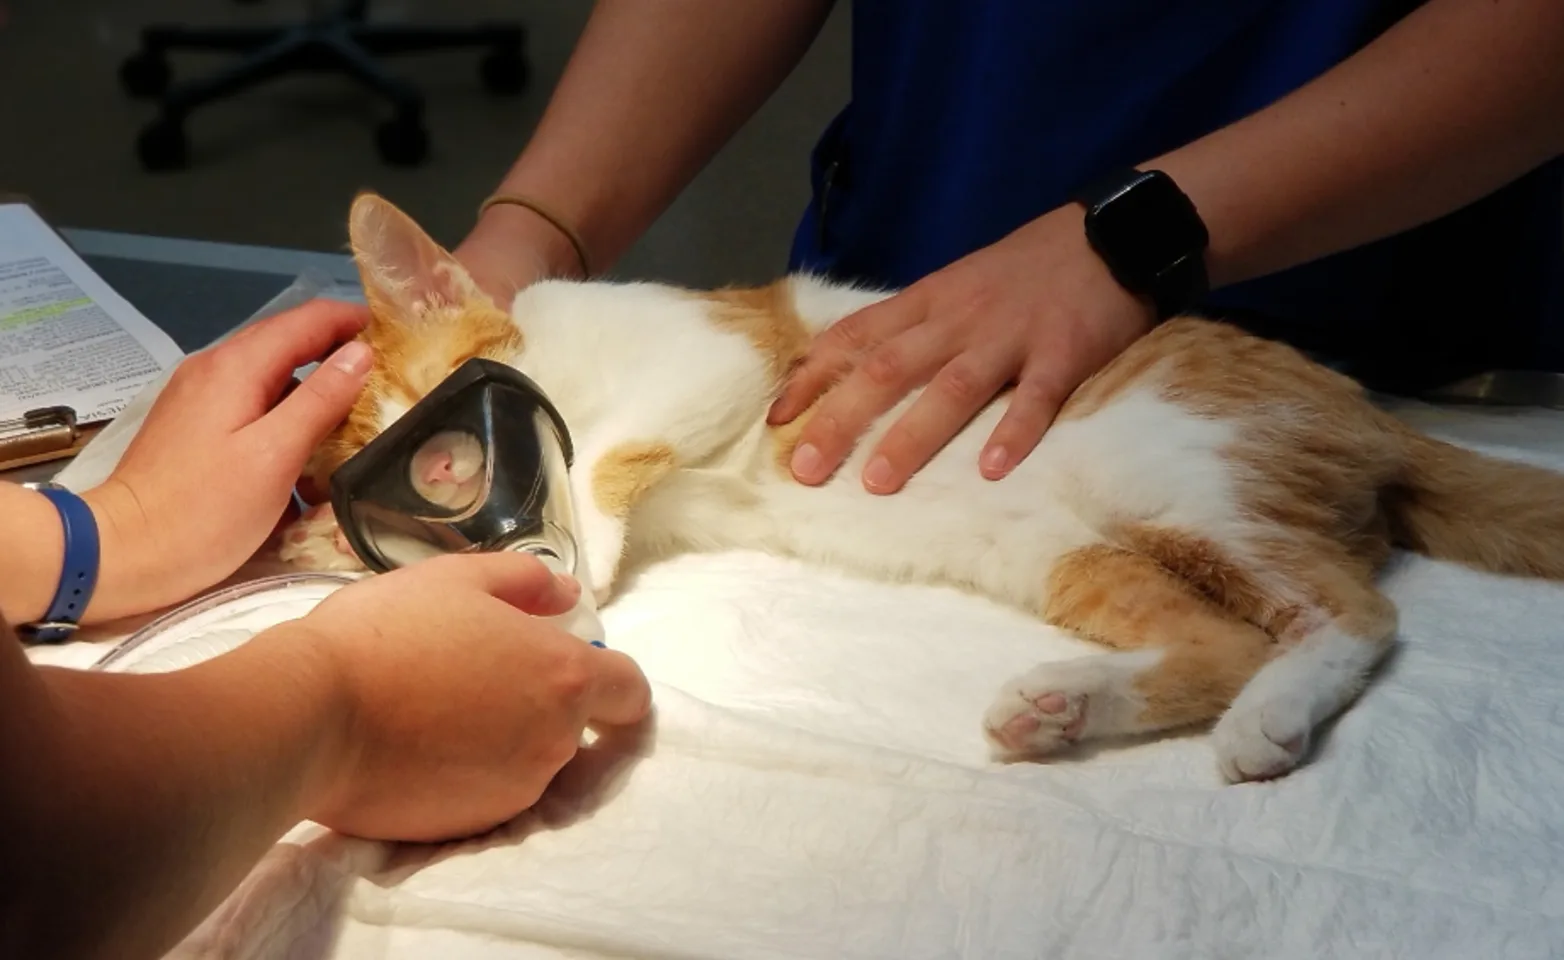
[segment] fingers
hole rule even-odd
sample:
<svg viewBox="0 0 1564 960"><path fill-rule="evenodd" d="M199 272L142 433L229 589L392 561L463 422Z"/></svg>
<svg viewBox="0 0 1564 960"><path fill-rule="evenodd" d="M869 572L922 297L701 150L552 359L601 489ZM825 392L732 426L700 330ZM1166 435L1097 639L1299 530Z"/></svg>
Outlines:
<svg viewBox="0 0 1564 960"><path fill-rule="evenodd" d="M580 597L582 588L578 581L563 575L556 576L541 560L529 554L510 551L445 556L435 559L430 565L437 564L444 575L458 577L466 583L527 614L539 617L559 616L573 609Z"/></svg>
<svg viewBox="0 0 1564 960"><path fill-rule="evenodd" d="M825 481L850 454L857 441L876 419L901 401L911 390L925 382L953 352L953 333L943 324L922 324L889 340L867 354L850 375L830 390L801 432L791 465L792 473L801 483L814 485ZM962 369L953 377L951 389L976 394L981 386ZM878 475L885 467L877 462L870 467L877 475L871 478L866 470L865 483L871 488L880 486L890 478Z"/></svg>
<svg viewBox="0 0 1564 960"><path fill-rule="evenodd" d="M1028 373L1023 375L1009 399L1008 409L992 433L979 460L979 468L984 477L991 480L1002 479L1030 454L1052 424L1069 391L1054 387L1050 381L1037 374Z"/></svg>
<svg viewBox="0 0 1564 960"><path fill-rule="evenodd" d="M346 417L364 386L373 363L371 348L365 342L353 340L344 344L294 389L269 413L248 428L251 432L261 434L255 440L271 449L284 461L289 479L299 476L310 454L333 428Z"/></svg>
<svg viewBox="0 0 1564 960"><path fill-rule="evenodd" d="M567 658L562 663L556 685L560 698L574 702L584 713L581 722L626 725L641 721L650 708L651 693L649 683L637 664L624 653L590 646L579 640L579 659ZM504 552L441 557L425 563L426 570L439 563L445 571L529 614L540 617L561 615L573 609L583 589L577 580L553 574L539 559L525 554Z"/></svg>
<svg viewBox="0 0 1564 960"><path fill-rule="evenodd" d="M928 463L999 391L1012 376L1016 365L1013 351L1005 341L991 341L985 348L972 350L959 354L942 368L908 410L885 432L864 470L863 483L871 493L888 494L898 492L911 476Z"/></svg>
<svg viewBox="0 0 1564 960"><path fill-rule="evenodd" d="M646 717L650 710L652 695L648 680L632 658L618 651L588 647L588 661L592 666L595 678L587 693L585 724L590 725L604 724L615 726L626 726L638 723Z"/></svg>
<svg viewBox="0 0 1564 960"><path fill-rule="evenodd" d="M256 390L252 400L260 406L252 415L257 417L283 393L295 369L318 360L336 344L347 342L362 331L368 319L368 309L362 305L326 299L316 299L261 321L237 333L229 340L211 349L220 365L246 381Z"/></svg>
<svg viewBox="0 0 1564 960"><path fill-rule="evenodd" d="M782 392L768 412L768 421L774 425L790 422L811 405L860 357L888 338L914 325L922 315L921 308L905 293L845 317L830 327L814 341L806 358L792 371Z"/></svg>

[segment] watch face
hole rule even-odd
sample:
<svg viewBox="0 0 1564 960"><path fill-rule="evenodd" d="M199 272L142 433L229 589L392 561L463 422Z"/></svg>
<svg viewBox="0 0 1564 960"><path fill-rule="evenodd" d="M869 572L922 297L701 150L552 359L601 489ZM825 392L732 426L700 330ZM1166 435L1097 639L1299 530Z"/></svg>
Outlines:
<svg viewBox="0 0 1564 960"><path fill-rule="evenodd" d="M1111 265L1122 280L1141 287L1176 260L1201 250L1208 241L1207 234L1191 203L1165 174L1152 173L1135 181L1126 189L1098 205L1087 221L1088 235L1094 246L1111 260Z"/></svg>

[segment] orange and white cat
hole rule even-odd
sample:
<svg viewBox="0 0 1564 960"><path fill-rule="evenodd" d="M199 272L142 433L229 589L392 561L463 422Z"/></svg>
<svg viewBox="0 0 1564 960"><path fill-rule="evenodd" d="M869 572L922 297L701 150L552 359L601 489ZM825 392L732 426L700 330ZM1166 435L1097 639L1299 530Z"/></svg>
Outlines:
<svg viewBox="0 0 1564 960"><path fill-rule="evenodd" d="M831 481L816 488L793 481L786 467L803 421L769 427L765 414L789 367L831 323L889 294L798 275L761 288L701 292L648 283L544 281L522 290L506 312L481 293L449 254L388 201L364 194L351 207L350 239L374 318L363 335L376 349L376 366L348 421L320 447L312 467L318 483L467 359L479 355L514 365L544 388L568 424L577 448L572 477L590 587L607 602L628 546L649 559L687 550L757 549L892 581L955 585L1023 610L1109 650L1001 679L982 724L997 753L1011 759L1046 757L1079 742L1210 724L1220 768L1232 782L1277 776L1300 763L1317 725L1349 704L1393 642L1397 611L1376 586L1376 574L1396 545L1495 572L1564 579L1564 476L1475 454L1417 434L1373 405L1356 384L1284 347L1215 322L1182 317L1159 326L1076 391L1042 441L1005 481L985 481L976 468L979 449L1006 406L1000 396L895 496L871 496L856 481L868 446L917 394L888 413ZM282 558L306 567L358 567L327 512L314 512L286 535ZM418 468L430 483L461 479L463 454L456 448Z"/></svg>

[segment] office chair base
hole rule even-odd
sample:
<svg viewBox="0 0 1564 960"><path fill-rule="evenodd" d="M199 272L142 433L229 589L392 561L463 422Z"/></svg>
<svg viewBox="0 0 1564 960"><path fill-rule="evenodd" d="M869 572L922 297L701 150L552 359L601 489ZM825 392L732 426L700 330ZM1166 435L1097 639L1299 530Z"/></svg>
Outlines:
<svg viewBox="0 0 1564 960"><path fill-rule="evenodd" d="M188 164L189 144L183 125L190 114L203 105L227 97L293 70L346 72L391 103L394 115L376 127L374 143L386 163L404 166L421 164L428 154L429 138L422 121L424 98L413 86L387 72L373 56L472 47L489 47L478 68L479 79L486 90L500 95L517 93L526 87L530 72L524 53L525 29L513 24L454 27L366 23L361 5L349 2L337 13L299 26L278 28L195 29L157 25L143 30L142 49L121 64L120 79L131 96L161 100L160 116L145 127L137 139L137 154L146 170L175 170ZM208 77L174 85L166 53L177 48L241 53L241 61Z"/></svg>
<svg viewBox="0 0 1564 960"><path fill-rule="evenodd" d="M428 153L428 134L416 118L411 120L399 117L384 122L377 127L375 136L377 148L382 158L389 163L402 166L412 166L421 163Z"/></svg>
<svg viewBox="0 0 1564 960"><path fill-rule="evenodd" d="M136 147L138 156L144 168L153 171L183 168L188 162L188 140L181 124L158 120L145 127L137 139Z"/></svg>

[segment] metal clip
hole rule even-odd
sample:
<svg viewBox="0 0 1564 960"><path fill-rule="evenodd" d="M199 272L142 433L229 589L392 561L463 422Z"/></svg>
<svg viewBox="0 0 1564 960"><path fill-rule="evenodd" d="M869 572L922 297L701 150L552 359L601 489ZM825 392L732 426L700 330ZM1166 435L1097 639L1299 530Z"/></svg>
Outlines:
<svg viewBox="0 0 1564 960"><path fill-rule="evenodd" d="M81 439L81 430L78 424L75 410L67 406L55 406L29 410L20 417L0 420L0 463L14 462L69 451Z"/></svg>

